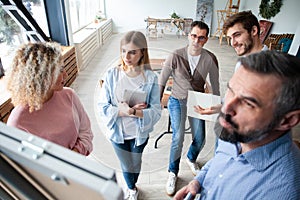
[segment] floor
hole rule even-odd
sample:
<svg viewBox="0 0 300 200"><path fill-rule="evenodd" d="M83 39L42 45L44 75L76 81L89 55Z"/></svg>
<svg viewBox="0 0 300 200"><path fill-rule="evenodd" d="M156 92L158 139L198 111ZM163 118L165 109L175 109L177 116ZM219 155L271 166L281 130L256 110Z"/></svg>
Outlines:
<svg viewBox="0 0 300 200"><path fill-rule="evenodd" d="M105 128L98 116L96 103L100 88L99 81L103 76L106 70L119 60L119 45L122 34L113 34L107 43L99 49L97 53L86 67L80 71L78 76L71 86L76 91L89 115L92 124L92 128L94 135L94 149L92 153L88 158L112 168L116 170L117 179L120 186L124 189L125 185L120 168L118 160L109 141L105 138ZM154 130L150 137L149 142L145 149L143 156L142 170L137 185L140 191L139 200L157 200L172 199L172 197L167 196L165 192L165 185L168 175L167 169L168 165L169 150L171 138L171 134L164 135L157 143L158 147L154 148L156 138L167 129L168 112L164 109L160 120L156 125ZM218 58L220 70L220 82L221 96L224 96L227 82L232 75L237 57L233 49L224 42L220 46L218 38L210 38L205 47L214 53ZM173 35L164 35L163 37L157 38L148 38L148 42L150 58L164 58L173 50L187 45L187 38L183 36L179 38ZM197 159L199 163L203 164L213 156L214 151L215 137L213 131L213 123L206 123L206 144ZM179 178L177 184L177 190L186 184L194 177L183 159L182 159L180 166ZM185 158L186 151L191 141L190 134L186 133L185 138L182 158ZM297 129L298 137L300 131Z"/></svg>

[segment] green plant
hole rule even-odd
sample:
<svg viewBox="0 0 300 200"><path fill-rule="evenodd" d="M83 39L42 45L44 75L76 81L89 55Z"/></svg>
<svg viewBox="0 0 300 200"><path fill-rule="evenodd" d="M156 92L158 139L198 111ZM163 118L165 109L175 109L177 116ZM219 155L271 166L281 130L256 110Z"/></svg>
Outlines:
<svg viewBox="0 0 300 200"><path fill-rule="evenodd" d="M180 18L176 13L174 10L173 12L170 16L172 17L170 18L179 19Z"/></svg>
<svg viewBox="0 0 300 200"><path fill-rule="evenodd" d="M275 16L276 14L280 12L280 9L282 5L282 0L275 0L271 3L268 2L271 0L261 0L261 3L259 7L259 13L262 17L266 19L270 19L270 18Z"/></svg>

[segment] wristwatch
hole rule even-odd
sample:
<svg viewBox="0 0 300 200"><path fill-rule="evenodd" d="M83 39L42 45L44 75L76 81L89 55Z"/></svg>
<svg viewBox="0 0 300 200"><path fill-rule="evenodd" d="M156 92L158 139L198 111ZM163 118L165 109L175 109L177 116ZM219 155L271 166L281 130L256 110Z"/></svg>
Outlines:
<svg viewBox="0 0 300 200"><path fill-rule="evenodd" d="M133 113L131 114L136 115L136 109L132 108L133 109Z"/></svg>

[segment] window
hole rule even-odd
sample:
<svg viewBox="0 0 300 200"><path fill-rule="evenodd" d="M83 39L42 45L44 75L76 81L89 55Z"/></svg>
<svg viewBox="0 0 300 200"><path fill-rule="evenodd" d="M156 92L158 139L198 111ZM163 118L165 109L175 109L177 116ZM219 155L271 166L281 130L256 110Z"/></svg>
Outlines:
<svg viewBox="0 0 300 200"><path fill-rule="evenodd" d="M96 17L104 18L104 0L96 0L98 1L92 0L68 0L68 4L69 9L67 8L69 11L70 19L71 23L72 33L74 33L78 31L86 26L98 18Z"/></svg>
<svg viewBox="0 0 300 200"><path fill-rule="evenodd" d="M25 29L19 25L17 21L16 23L11 16L7 13L3 6L2 1L0 4L0 55L4 69L7 70L13 58L15 50L21 43L27 42L27 38L25 33ZM33 17L36 21L45 34L49 37L48 26L45 11L43 1L39 0L22 0L25 7Z"/></svg>

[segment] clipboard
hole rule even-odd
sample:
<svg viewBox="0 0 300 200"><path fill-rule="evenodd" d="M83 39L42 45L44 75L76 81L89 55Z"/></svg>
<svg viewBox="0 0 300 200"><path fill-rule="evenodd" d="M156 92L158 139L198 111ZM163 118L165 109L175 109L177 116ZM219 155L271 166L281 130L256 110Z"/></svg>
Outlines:
<svg viewBox="0 0 300 200"><path fill-rule="evenodd" d="M125 89L124 91L123 100L131 107L132 107L137 104L144 103L146 102L147 93L144 91L137 90L133 90Z"/></svg>

